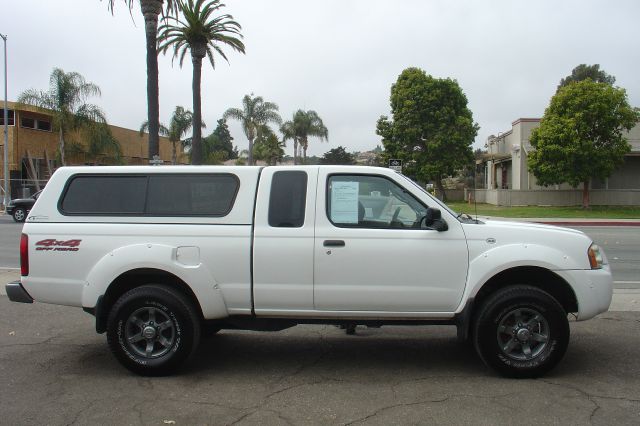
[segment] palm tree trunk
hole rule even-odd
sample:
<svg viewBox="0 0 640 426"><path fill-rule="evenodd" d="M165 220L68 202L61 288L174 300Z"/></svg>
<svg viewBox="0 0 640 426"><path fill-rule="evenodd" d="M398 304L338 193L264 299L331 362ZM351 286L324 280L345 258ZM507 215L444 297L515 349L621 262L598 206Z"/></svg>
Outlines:
<svg viewBox="0 0 640 426"><path fill-rule="evenodd" d="M253 138L248 138L249 144L247 156L247 164L250 166L254 165L253 152L254 143L253 142Z"/></svg>
<svg viewBox="0 0 640 426"><path fill-rule="evenodd" d="M297 165L298 163L298 143L297 139L294 138L294 165Z"/></svg>
<svg viewBox="0 0 640 426"><path fill-rule="evenodd" d="M193 79L192 85L193 97L193 131L191 153L191 164L198 165L202 164L202 144L201 139L202 125L201 102L201 74L202 60L203 56L200 56L196 47L192 47Z"/></svg>
<svg viewBox="0 0 640 426"><path fill-rule="evenodd" d="M64 133L62 127L59 130L59 147L60 153L61 165L64 166L66 165L65 160L65 148Z"/></svg>
<svg viewBox="0 0 640 426"><path fill-rule="evenodd" d="M177 141L172 141L172 164L175 165L177 164Z"/></svg>
<svg viewBox="0 0 640 426"><path fill-rule="evenodd" d="M147 90L149 139L148 146L148 151L149 161L155 155L159 155L159 100L158 77L157 40L158 17L162 10L163 0L140 0L141 10L144 17L145 23L147 62Z"/></svg>

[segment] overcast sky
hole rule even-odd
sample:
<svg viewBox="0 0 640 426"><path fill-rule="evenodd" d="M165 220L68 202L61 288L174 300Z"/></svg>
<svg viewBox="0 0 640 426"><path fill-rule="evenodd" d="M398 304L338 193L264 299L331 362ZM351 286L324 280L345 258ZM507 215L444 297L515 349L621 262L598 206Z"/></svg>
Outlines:
<svg viewBox="0 0 640 426"><path fill-rule="evenodd" d="M560 79L580 63L597 64L617 78L616 85L626 88L631 105L640 107L640 1L487 0L483 1L427 0L226 0L226 9L243 27L246 56L228 50L229 64L219 59L215 71L203 61L202 107L207 136L228 107L240 107L242 96L252 92L278 104L283 119L288 120L297 108L316 110L329 130L329 144L311 139L309 153L319 155L342 144L349 151L366 151L381 143L374 128L379 115L389 115L389 91L402 69L417 66L435 77L456 79L466 94L474 119L481 127L473 147L482 147L488 135L509 130L517 117L541 117ZM138 3L133 9L133 20L124 2L118 0L112 17L104 0L1 0L0 33L8 35L8 99L13 100L27 88L47 89L49 76L54 67L78 72L101 88L103 97L91 101L104 109L111 124L136 129L147 118L145 43L143 20ZM186 59L182 69L167 56L159 56L160 121L167 124L176 104L192 109L192 63ZM234 143L242 150L249 145L239 126L230 122ZM292 146L287 146L286 153L292 155Z"/></svg>

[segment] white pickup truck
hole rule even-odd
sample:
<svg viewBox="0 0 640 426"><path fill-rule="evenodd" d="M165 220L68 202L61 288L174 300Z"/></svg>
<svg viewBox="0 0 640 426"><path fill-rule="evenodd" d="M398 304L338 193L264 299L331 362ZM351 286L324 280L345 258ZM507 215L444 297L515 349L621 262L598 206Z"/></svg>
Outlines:
<svg viewBox="0 0 640 426"><path fill-rule="evenodd" d="M612 277L605 254L582 232L537 224L475 220L455 213L403 175L384 168L340 166L238 167L193 166L159 167L68 167L57 170L25 220L20 248L22 280L5 285L10 299L17 302L41 302L81 307L96 317L96 331L107 334L107 341L116 358L127 368L142 375L170 374L195 351L201 334L224 329L278 330L304 323L372 326L442 324L457 325L459 339L470 340L484 362L506 377L538 377L554 367L566 352L570 331L567 315L572 312L578 320L586 320L608 309L612 295Z"/></svg>

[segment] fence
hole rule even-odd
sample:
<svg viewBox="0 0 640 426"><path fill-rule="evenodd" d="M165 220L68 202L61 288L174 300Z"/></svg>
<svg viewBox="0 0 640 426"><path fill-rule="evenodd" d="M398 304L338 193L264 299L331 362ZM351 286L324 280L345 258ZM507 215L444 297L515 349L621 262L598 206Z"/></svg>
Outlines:
<svg viewBox="0 0 640 426"><path fill-rule="evenodd" d="M48 181L46 180L18 179L10 179L9 182L11 199L22 198L27 198L32 195L39 190L43 189ZM0 192L2 193L2 197L0 200L1 205L4 201L4 180L0 180Z"/></svg>
<svg viewBox="0 0 640 426"><path fill-rule="evenodd" d="M503 206L521 206L528 205L551 206L574 206L582 204L582 190L525 190L479 189L475 191L475 198L477 202ZM636 206L640 205L640 190L597 190L591 189L590 193L590 205L630 206L634 205ZM474 190L465 190L465 199L467 199L469 191L474 196Z"/></svg>

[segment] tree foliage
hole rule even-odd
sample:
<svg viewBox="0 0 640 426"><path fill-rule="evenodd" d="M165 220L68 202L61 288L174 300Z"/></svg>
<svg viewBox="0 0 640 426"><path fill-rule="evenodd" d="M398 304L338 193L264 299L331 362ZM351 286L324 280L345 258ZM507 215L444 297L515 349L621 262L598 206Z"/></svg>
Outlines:
<svg viewBox="0 0 640 426"><path fill-rule="evenodd" d="M561 88L573 83L589 79L595 82L604 83L613 86L616 80L614 76L608 74L603 70L601 70L599 64L590 65L580 64L573 69L571 74L561 80L557 90L558 92Z"/></svg>
<svg viewBox="0 0 640 426"><path fill-rule="evenodd" d="M467 105L468 100L455 80L434 78L418 68L408 68L403 71L392 86L390 99L392 115L392 119L382 115L377 123L377 134L381 136L384 148L383 161L393 158L403 159L404 173L422 181L434 181L444 197L442 178L452 175L473 161L473 154L471 146L479 128L473 121L472 114Z"/></svg>
<svg viewBox="0 0 640 426"><path fill-rule="evenodd" d="M330 150L324 154L320 160L320 164L333 165L351 165L356 164L355 157L353 154L347 152L344 146L337 146L339 147Z"/></svg>
<svg viewBox="0 0 640 426"><path fill-rule="evenodd" d="M193 66L193 130L191 160L192 164L202 164L202 147L201 124L202 120L201 103L201 77L202 59L206 56L214 69L215 67L215 54L219 55L228 62L228 58L222 49L223 44L239 52L244 53L245 47L242 41L241 26L228 14L215 15L225 6L218 0L179 0L177 4L183 17L169 18L158 30L159 51L165 53L172 48L174 59L178 58L181 67L187 52L190 52Z"/></svg>
<svg viewBox="0 0 640 426"><path fill-rule="evenodd" d="M171 118L169 127L167 127L163 124L159 122L159 134L168 138L172 145L172 164L177 164L177 146L180 145L183 150L186 146L191 146L191 138L187 139L183 139L192 127L193 121L193 113L190 111L185 109L181 106L176 106ZM144 132L149 131L149 124L147 120L141 125L140 134L142 136ZM205 123L201 122L201 127L206 127Z"/></svg>
<svg viewBox="0 0 640 426"><path fill-rule="evenodd" d="M254 165L253 154L253 145L258 131L260 127L273 123L280 125L282 120L278 112L278 105L274 103L265 101L261 96L254 96L252 92L250 95L245 95L242 102L242 108L230 108L223 114L225 119L231 118L240 121L244 132L249 142L248 155L248 165Z"/></svg>
<svg viewBox="0 0 640 426"><path fill-rule="evenodd" d="M205 164L218 164L230 159L238 159L238 149L232 145L233 138L230 133L225 119L223 118L218 120L216 128L210 135L203 139L203 156Z"/></svg>
<svg viewBox="0 0 640 426"><path fill-rule="evenodd" d="M535 150L529 154L528 163L530 169L536 177L540 185L560 184L566 182L575 187L583 182L583 207L589 207L589 182L591 178L606 179L622 162L625 154L629 152L630 146L623 136L623 131L631 129L640 118L639 111L630 106L624 89L613 87L606 83L599 83L588 79L564 86L554 96L544 114L539 127L532 131L530 141Z"/></svg>
<svg viewBox="0 0 640 426"><path fill-rule="evenodd" d="M18 96L18 103L25 105L30 105L50 110L53 114L53 129L59 133L59 144L58 153L62 166L66 165L65 156L65 143L71 131L85 132L85 136L94 131L104 133L102 128L95 123L106 123L105 113L97 106L86 102L89 97L100 96L101 92L98 86L85 80L83 76L75 72L65 72L59 68L55 68L50 75L50 83L48 92L32 89L26 90Z"/></svg>
<svg viewBox="0 0 640 426"><path fill-rule="evenodd" d="M268 126L265 125L258 128L253 154L256 159L265 161L269 165L276 165L278 161L282 160L284 156L284 142L279 140L277 136Z"/></svg>

